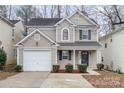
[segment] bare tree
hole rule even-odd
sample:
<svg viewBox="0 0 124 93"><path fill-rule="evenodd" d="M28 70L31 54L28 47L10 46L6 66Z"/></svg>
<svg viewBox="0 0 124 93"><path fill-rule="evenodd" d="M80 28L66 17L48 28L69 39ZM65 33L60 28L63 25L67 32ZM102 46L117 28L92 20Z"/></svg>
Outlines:
<svg viewBox="0 0 124 93"><path fill-rule="evenodd" d="M42 7L41 5L41 13L44 19L45 18L47 17L47 5L43 5Z"/></svg>
<svg viewBox="0 0 124 93"><path fill-rule="evenodd" d="M9 5L9 17L7 18L11 19L12 7L12 5Z"/></svg>
<svg viewBox="0 0 124 93"><path fill-rule="evenodd" d="M52 5L50 11L50 17L53 18L54 17L55 9L56 9L55 5Z"/></svg>
<svg viewBox="0 0 124 93"><path fill-rule="evenodd" d="M65 16L69 16L71 11L71 9L69 5L65 5L64 9L65 7L64 11L65 9Z"/></svg>
<svg viewBox="0 0 124 93"><path fill-rule="evenodd" d="M19 9L16 10L16 15L22 18L23 19L25 24L27 24L28 20L32 18L32 17L36 17L34 16L36 13L34 6L30 5L22 5L24 6L20 6Z"/></svg>
<svg viewBox="0 0 124 93"><path fill-rule="evenodd" d="M8 17L7 10L7 6L5 5L0 5L0 15L4 16L6 19Z"/></svg>
<svg viewBox="0 0 124 93"><path fill-rule="evenodd" d="M57 10L57 18L60 18L61 16L61 6L59 5L56 6Z"/></svg>

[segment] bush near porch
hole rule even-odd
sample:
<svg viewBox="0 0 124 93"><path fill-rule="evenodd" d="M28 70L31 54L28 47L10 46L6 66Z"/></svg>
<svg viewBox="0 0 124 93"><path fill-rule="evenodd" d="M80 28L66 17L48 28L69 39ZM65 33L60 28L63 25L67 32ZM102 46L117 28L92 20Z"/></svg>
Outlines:
<svg viewBox="0 0 124 93"><path fill-rule="evenodd" d="M78 65L78 70L82 73L86 73L87 71L87 65L85 64L78 64L77 67Z"/></svg>
<svg viewBox="0 0 124 93"><path fill-rule="evenodd" d="M64 70L60 69L60 65L53 65L52 72L55 73L87 73L87 65L85 64L80 64L76 65L78 66L78 69L77 70L73 69L73 65L71 64L67 64L66 66L65 64L65 69Z"/></svg>

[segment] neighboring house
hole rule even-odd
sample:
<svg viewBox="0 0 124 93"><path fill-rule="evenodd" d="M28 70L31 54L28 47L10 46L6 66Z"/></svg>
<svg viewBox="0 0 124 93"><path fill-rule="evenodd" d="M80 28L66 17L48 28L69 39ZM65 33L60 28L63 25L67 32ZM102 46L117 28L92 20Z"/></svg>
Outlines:
<svg viewBox="0 0 124 93"><path fill-rule="evenodd" d="M1 41L0 47L4 49L7 55L7 59L6 64L11 64L16 63L15 57L16 59L16 52L14 44L15 45L18 41L19 43L19 39L23 39L19 37L22 35L19 34L21 30L19 29L18 28L16 25L17 24L21 21L18 20L15 24L14 21L15 20L9 20L1 16L0 17L0 43ZM21 35L17 37L17 34Z"/></svg>
<svg viewBox="0 0 124 93"><path fill-rule="evenodd" d="M60 69L65 69L65 65L69 63L73 64L75 70L77 68L77 64L87 64L89 68L96 68L96 64L100 62L101 60L100 49L101 45L98 42L98 33L97 28L98 30L98 25L79 11L78 11L66 18L32 18L28 23L26 27L27 27L27 31L28 35L15 45L19 48L17 48L17 64L23 66L23 70L26 71L51 71L53 63L54 64L58 64L60 65Z"/></svg>
<svg viewBox="0 0 124 93"><path fill-rule="evenodd" d="M105 65L105 68L109 68L108 69L116 71L117 70L122 70L120 71L124 72L124 55L122 54L124 50L124 27L122 27L108 34L107 35L100 38L100 41L103 47L102 48L101 54L102 56L102 60Z"/></svg>

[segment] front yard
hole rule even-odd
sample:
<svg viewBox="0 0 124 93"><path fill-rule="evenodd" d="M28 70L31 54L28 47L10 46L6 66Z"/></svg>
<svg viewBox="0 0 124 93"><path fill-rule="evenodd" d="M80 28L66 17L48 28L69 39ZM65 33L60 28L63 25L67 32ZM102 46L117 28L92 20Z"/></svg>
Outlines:
<svg viewBox="0 0 124 93"><path fill-rule="evenodd" d="M19 72L9 72L1 71L0 74L0 80L6 79L6 78L14 75L18 73Z"/></svg>
<svg viewBox="0 0 124 93"><path fill-rule="evenodd" d="M120 74L113 72L104 70L102 71L95 71L97 72L101 74L102 75L83 75L83 77L91 83L94 87L99 88L124 88L124 74Z"/></svg>

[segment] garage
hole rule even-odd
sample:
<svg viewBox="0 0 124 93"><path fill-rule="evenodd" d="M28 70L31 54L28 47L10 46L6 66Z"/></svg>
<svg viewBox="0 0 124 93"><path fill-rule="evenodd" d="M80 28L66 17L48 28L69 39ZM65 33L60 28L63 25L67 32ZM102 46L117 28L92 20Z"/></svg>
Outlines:
<svg viewBox="0 0 124 93"><path fill-rule="evenodd" d="M51 50L24 50L23 55L23 70L26 71L51 71L52 66L51 63Z"/></svg>

